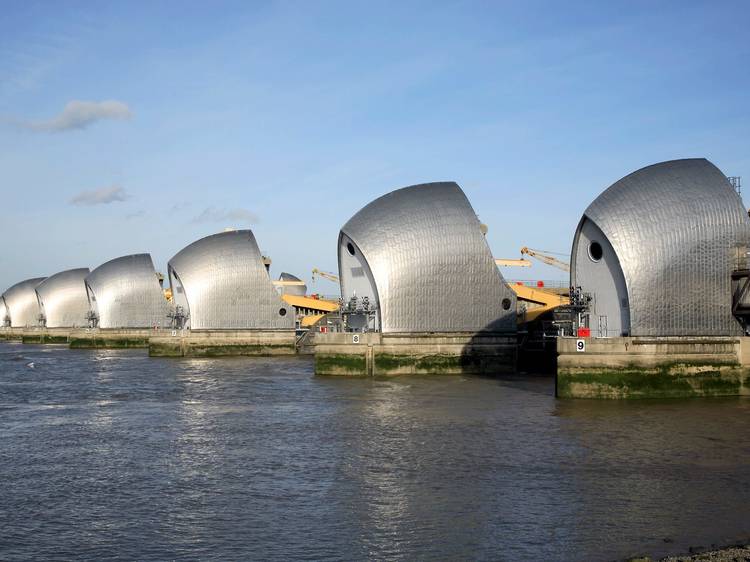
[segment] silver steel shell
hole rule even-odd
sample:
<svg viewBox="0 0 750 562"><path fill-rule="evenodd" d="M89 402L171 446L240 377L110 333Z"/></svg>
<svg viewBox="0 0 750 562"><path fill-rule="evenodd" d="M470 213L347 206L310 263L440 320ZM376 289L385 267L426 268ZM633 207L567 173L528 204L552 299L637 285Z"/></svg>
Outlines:
<svg viewBox="0 0 750 562"><path fill-rule="evenodd" d="M33 327L39 325L39 316L41 311L39 305L35 289L45 278L41 277L30 279L17 283L5 291L2 295L7 309L11 327Z"/></svg>
<svg viewBox="0 0 750 562"><path fill-rule="evenodd" d="M7 308L5 304L4 298L0 295L0 327L6 327L6 322L9 317L8 316Z"/></svg>
<svg viewBox="0 0 750 562"><path fill-rule="evenodd" d="M299 296L305 296L307 293L307 285L291 285L287 286L281 286L281 294L285 294ZM279 277L279 281L286 281L299 282L303 280L291 274L286 272L282 272Z"/></svg>
<svg viewBox="0 0 750 562"><path fill-rule="evenodd" d="M295 324L293 308L282 300L272 283L252 231L248 230L235 230L208 236L192 243L176 254L169 262L169 276L175 304L184 306L189 313L189 325L193 330L208 329L293 329Z"/></svg>
<svg viewBox="0 0 750 562"><path fill-rule="evenodd" d="M732 314L731 271L747 267L746 251L750 245L750 221L741 199L721 171L707 159L686 159L664 162L643 168L623 178L604 191L586 210L575 234L571 258L571 285L581 285L585 292L589 283L601 288L594 305L622 319L621 333L637 336L737 335L743 332ZM596 236L601 236L605 255L597 263L588 253ZM591 327L597 328L595 317Z"/></svg>
<svg viewBox="0 0 750 562"><path fill-rule="evenodd" d="M79 327L87 325L86 315L89 309L85 280L90 271L87 267L60 272L45 279L36 288L40 309L46 320L45 324L47 328L70 327Z"/></svg>
<svg viewBox="0 0 750 562"><path fill-rule="evenodd" d="M136 254L116 258L101 265L92 271L85 279L90 309L98 314L100 328L147 328L167 325L168 304L161 289L150 254Z"/></svg>
<svg viewBox="0 0 750 562"><path fill-rule="evenodd" d="M474 210L460 187L451 181L416 185L396 190L373 201L358 212L342 227L339 238L339 270L342 297L346 303L354 295L360 298L366 296L378 307L378 324L381 331L395 333L436 332L476 332L480 331L513 332L516 328L516 296L505 282L495 263Z"/></svg>

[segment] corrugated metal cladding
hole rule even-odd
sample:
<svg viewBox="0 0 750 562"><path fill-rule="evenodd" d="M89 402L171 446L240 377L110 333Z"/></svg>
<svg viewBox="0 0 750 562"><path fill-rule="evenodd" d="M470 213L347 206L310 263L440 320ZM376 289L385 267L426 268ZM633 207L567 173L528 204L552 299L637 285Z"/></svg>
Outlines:
<svg viewBox="0 0 750 562"><path fill-rule="evenodd" d="M379 309L379 323L381 331L395 333L436 332L474 332L485 330L500 332L516 331L516 301L514 292L507 286L495 263L474 210L460 187L451 181L416 185L394 191L377 199L363 208L342 227L339 239L339 267L342 295L347 302L356 290L359 297L370 292Z"/></svg>
<svg viewBox="0 0 750 562"><path fill-rule="evenodd" d="M47 328L68 327L78 327L88 325L86 316L89 309L88 299L84 280L90 271L87 267L60 272L47 278L36 287L40 308L46 320L45 324Z"/></svg>
<svg viewBox="0 0 750 562"><path fill-rule="evenodd" d="M594 260L581 258L583 252L578 250L581 228L588 218L599 228L613 248L625 279L630 320L630 334L636 336L727 335L742 334L741 327L732 315L731 270L747 267L746 253L750 243L750 220L740 198L721 171L707 159L687 159L664 162L643 168L618 181L602 193L586 210L574 242L570 282L576 286L576 276L584 275Z"/></svg>
<svg viewBox="0 0 750 562"><path fill-rule="evenodd" d="M39 319L40 309L35 289L45 278L41 277L26 280L18 283L9 288L2 295L6 305L11 327L30 327L39 325Z"/></svg>
<svg viewBox="0 0 750 562"><path fill-rule="evenodd" d="M92 271L85 279L91 309L99 315L99 328L146 328L167 325L168 305L160 286L150 254L136 254L116 258L101 265Z"/></svg>
<svg viewBox="0 0 750 562"><path fill-rule="evenodd" d="M169 263L170 283L177 302L186 302L189 314L189 324L192 329L294 329L295 317L293 308L282 301L271 281L252 231L246 229L220 233L203 238L187 246L172 258Z"/></svg>
<svg viewBox="0 0 750 562"><path fill-rule="evenodd" d="M307 291L307 285L289 285L287 286L282 286L282 290L281 293L289 295L302 296L306 295ZM279 279L280 281L291 282L301 282L301 279L289 273L281 272Z"/></svg>

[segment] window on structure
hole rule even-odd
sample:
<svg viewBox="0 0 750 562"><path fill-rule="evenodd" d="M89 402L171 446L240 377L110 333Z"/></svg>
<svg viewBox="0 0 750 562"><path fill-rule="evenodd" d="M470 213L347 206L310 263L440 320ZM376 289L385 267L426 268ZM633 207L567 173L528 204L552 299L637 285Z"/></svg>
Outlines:
<svg viewBox="0 0 750 562"><path fill-rule="evenodd" d="M510 299L506 298L502 300L502 308L505 310L509 310L511 306L511 302Z"/></svg>
<svg viewBox="0 0 750 562"><path fill-rule="evenodd" d="M592 241L589 246L588 252L589 256L592 261L596 262L600 261L603 255L603 250L601 245L597 241Z"/></svg>
<svg viewBox="0 0 750 562"><path fill-rule="evenodd" d="M279 311L279 315L283 317L284 316L287 314L287 310L284 308L280 308Z"/></svg>
<svg viewBox="0 0 750 562"><path fill-rule="evenodd" d="M353 245L350 241L348 244L347 242L347 249L350 254L350 255L354 256L355 254L355 250Z"/></svg>

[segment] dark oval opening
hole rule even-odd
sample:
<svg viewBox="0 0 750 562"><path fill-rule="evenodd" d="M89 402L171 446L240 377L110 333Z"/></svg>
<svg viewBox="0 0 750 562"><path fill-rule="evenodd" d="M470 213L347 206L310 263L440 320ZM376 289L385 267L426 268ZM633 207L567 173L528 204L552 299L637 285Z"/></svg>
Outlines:
<svg viewBox="0 0 750 562"><path fill-rule="evenodd" d="M281 308L280 310L279 308L279 315L283 317L284 316L287 314L287 310L285 308Z"/></svg>
<svg viewBox="0 0 750 562"><path fill-rule="evenodd" d="M502 308L505 310L509 310L511 306L511 302L510 299L506 298L505 297L502 301Z"/></svg>
<svg viewBox="0 0 750 562"><path fill-rule="evenodd" d="M355 254L355 250L353 245L350 241L350 243L347 243L347 249L350 254L350 255L354 256Z"/></svg>
<svg viewBox="0 0 750 562"><path fill-rule="evenodd" d="M603 254L603 250L601 245L598 242L594 241L589 244L589 256L593 261L598 262L602 258Z"/></svg>

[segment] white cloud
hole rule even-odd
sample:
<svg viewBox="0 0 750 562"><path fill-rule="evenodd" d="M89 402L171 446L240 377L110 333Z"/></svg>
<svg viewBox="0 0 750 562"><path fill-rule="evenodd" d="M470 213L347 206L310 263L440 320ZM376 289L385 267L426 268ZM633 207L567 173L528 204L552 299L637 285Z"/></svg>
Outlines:
<svg viewBox="0 0 750 562"><path fill-rule="evenodd" d="M71 199L70 203L74 205L85 206L104 204L108 204L116 202L121 202L126 200L131 196L120 186L115 185L110 187L105 187L97 189L82 191Z"/></svg>
<svg viewBox="0 0 750 562"><path fill-rule="evenodd" d="M66 105L61 114L51 120L24 122L20 125L32 130L46 132L59 132L83 129L96 122L104 119L123 120L130 119L133 115L128 105L120 101L110 100L98 102L73 100Z"/></svg>
<svg viewBox="0 0 750 562"><path fill-rule="evenodd" d="M192 219L192 223L214 223L232 221L241 222L251 224L259 222L259 217L254 213L246 209L239 208L235 209L219 209L212 206L205 209L198 215Z"/></svg>

